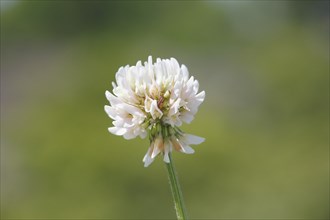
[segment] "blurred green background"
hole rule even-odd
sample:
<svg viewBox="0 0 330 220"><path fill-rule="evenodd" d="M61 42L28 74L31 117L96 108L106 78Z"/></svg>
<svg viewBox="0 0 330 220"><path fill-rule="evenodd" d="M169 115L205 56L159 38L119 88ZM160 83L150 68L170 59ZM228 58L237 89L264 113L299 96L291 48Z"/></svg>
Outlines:
<svg viewBox="0 0 330 220"><path fill-rule="evenodd" d="M329 216L329 1L319 1L147 1L1 1L1 218L60 219L78 218L93 219L173 219L175 215L165 168L160 157L148 168L143 167L142 159L148 148L148 141L137 139L128 141L108 133L107 128L112 124L102 108L107 102L103 92L112 88L111 83L119 67L128 64L133 65L139 60L146 61L148 55L164 58L174 57L187 66L191 74L199 80L201 90L206 90L206 99L192 124L182 128L187 132L205 137L206 141L197 147L194 155L175 154L174 158L181 182L189 216L194 219L292 218L325 219Z"/></svg>

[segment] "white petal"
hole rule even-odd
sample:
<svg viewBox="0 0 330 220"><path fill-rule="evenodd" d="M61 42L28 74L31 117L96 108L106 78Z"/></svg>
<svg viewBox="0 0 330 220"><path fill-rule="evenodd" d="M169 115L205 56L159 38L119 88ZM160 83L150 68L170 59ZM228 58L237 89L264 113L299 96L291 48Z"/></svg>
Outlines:
<svg viewBox="0 0 330 220"><path fill-rule="evenodd" d="M171 150L172 146L170 142L169 141L165 141L164 146L164 162L169 163L170 163L169 155L168 155L172 150L172 148Z"/></svg>
<svg viewBox="0 0 330 220"><path fill-rule="evenodd" d="M197 93L199 88L199 84L197 80L196 79L193 83L193 91L195 95Z"/></svg>
<svg viewBox="0 0 330 220"><path fill-rule="evenodd" d="M196 95L196 99L201 102L203 102L205 98L205 91L204 91L200 92L200 93Z"/></svg>
<svg viewBox="0 0 330 220"><path fill-rule="evenodd" d="M186 84L188 89L189 89L190 92L192 90L194 85L194 81L195 81L193 76L191 76L187 82Z"/></svg>
<svg viewBox="0 0 330 220"><path fill-rule="evenodd" d="M181 139L188 145L192 144L195 145L199 144L205 141L205 138L204 138L197 136L189 134L185 134L183 138Z"/></svg>
<svg viewBox="0 0 330 220"><path fill-rule="evenodd" d="M125 104L124 106L123 106L126 111L132 115L139 116L143 116L143 114L141 110L136 107L132 105Z"/></svg>
<svg viewBox="0 0 330 220"><path fill-rule="evenodd" d="M187 111L188 112L184 112L181 116L180 114L180 119L185 122L189 124L194 118L193 114L191 114L191 113Z"/></svg>
<svg viewBox="0 0 330 220"><path fill-rule="evenodd" d="M144 130L143 129L139 135L141 139L142 139L146 138L147 134L148 133Z"/></svg>
<svg viewBox="0 0 330 220"><path fill-rule="evenodd" d="M106 105L104 107L105 112L107 113L110 118L115 119L117 115L117 114L114 108L110 106Z"/></svg>
<svg viewBox="0 0 330 220"><path fill-rule="evenodd" d="M182 147L184 148L183 152L187 154L193 154L195 152L194 149L193 150L190 146L186 145Z"/></svg>
<svg viewBox="0 0 330 220"><path fill-rule="evenodd" d="M110 101L113 95L107 90L106 90L105 94L106 98Z"/></svg>
<svg viewBox="0 0 330 220"><path fill-rule="evenodd" d="M117 98L119 97L114 96L113 94L108 91L105 92L106 97L112 106L115 105L121 101Z"/></svg>
<svg viewBox="0 0 330 220"><path fill-rule="evenodd" d="M168 152L166 153L164 153L164 157L163 161L167 163L170 163Z"/></svg>
<svg viewBox="0 0 330 220"><path fill-rule="evenodd" d="M153 62L152 61L152 57L150 54L148 57L148 66L151 70Z"/></svg>
<svg viewBox="0 0 330 220"><path fill-rule="evenodd" d="M119 136L124 134L128 131L127 130L126 128L110 127L108 129L110 133L111 131L111 133Z"/></svg>
<svg viewBox="0 0 330 220"><path fill-rule="evenodd" d="M158 147L154 147L154 149L152 153L151 158L155 158L160 152L160 149Z"/></svg>
<svg viewBox="0 0 330 220"><path fill-rule="evenodd" d="M180 67L178 61L174 58L170 58L170 60L174 68L175 69L179 69Z"/></svg>
<svg viewBox="0 0 330 220"><path fill-rule="evenodd" d="M151 158L155 158L162 150L164 147L163 139L161 138L156 138L156 139L153 146L154 146L153 152L152 153Z"/></svg>
<svg viewBox="0 0 330 220"><path fill-rule="evenodd" d="M181 65L181 71L183 75L183 78L186 80L188 80L189 76L189 72L186 66L185 65Z"/></svg>
<svg viewBox="0 0 330 220"><path fill-rule="evenodd" d="M155 101L154 99L151 103L150 109L150 113L153 118L153 119L160 118L161 118L163 114L161 110L158 107L156 99Z"/></svg>
<svg viewBox="0 0 330 220"><path fill-rule="evenodd" d="M154 159L151 158L148 152L147 153L144 158L143 160L144 164L144 167L148 167L153 161Z"/></svg>
<svg viewBox="0 0 330 220"><path fill-rule="evenodd" d="M132 132L132 128L130 131L125 133L124 135L123 133L123 137L127 140L129 140L134 138L138 135L136 135Z"/></svg>
<svg viewBox="0 0 330 220"><path fill-rule="evenodd" d="M177 113L179 109L181 100L179 97L171 106L169 111L168 115L171 116Z"/></svg>
<svg viewBox="0 0 330 220"><path fill-rule="evenodd" d="M180 142L175 138L173 137L171 140L171 142L173 149L179 151L179 152L183 152L184 150L183 146L182 146L181 142Z"/></svg>
<svg viewBox="0 0 330 220"><path fill-rule="evenodd" d="M151 153L152 149L153 151L153 146L151 143L151 145L148 149L148 150L143 159L144 165L144 167L148 167L153 161L154 159L150 157Z"/></svg>

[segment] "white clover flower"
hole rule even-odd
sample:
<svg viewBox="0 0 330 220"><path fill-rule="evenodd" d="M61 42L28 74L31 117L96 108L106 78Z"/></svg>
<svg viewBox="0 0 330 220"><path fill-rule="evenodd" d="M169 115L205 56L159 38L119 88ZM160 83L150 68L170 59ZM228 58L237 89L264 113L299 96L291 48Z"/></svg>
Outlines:
<svg viewBox="0 0 330 220"><path fill-rule="evenodd" d="M151 144L148 151L143 160L147 167L159 153L163 154L165 162L169 163L168 154L174 150L189 154L195 151L188 145L199 144L204 141L204 138L184 133L179 128L182 124L182 122L189 123L193 120L199 106L203 101L205 97L205 91L198 93L199 87L199 83L193 76L189 77L188 69L183 65L179 65L176 59L162 59L157 58L156 63L152 64L152 57L148 56L148 61L142 65L141 60L137 62L136 66L130 66L120 67L116 75L116 83L112 83L113 87L113 94L108 91L105 94L110 103L110 106L105 105L105 111L113 121L114 126L107 129L112 133L116 135L121 135L126 139L131 139L139 136L144 139L148 134Z"/></svg>

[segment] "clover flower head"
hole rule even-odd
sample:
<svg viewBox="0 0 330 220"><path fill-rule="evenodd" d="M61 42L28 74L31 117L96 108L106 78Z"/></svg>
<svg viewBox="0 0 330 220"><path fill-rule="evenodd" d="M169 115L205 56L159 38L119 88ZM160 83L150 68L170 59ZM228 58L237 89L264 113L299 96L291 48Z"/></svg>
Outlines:
<svg viewBox="0 0 330 220"><path fill-rule="evenodd" d="M184 123L190 123L193 119L198 110L199 105L204 101L205 95L205 91L199 92L199 83L192 75L190 78L188 70L185 65L179 65L176 59L162 59L158 58L154 64L150 55L148 61L143 64L139 61L133 66L120 67L116 75L116 83L112 82L113 88L113 94L107 90L105 94L110 104L105 106L105 110L109 117L113 119L113 127L108 128L109 132L116 135L122 136L126 139L132 139L138 136L144 138L148 136L151 143L147 153L143 159L145 166L153 162L154 158L160 153L164 156L164 161L169 163L168 154L174 150L189 154L195 151L188 145L199 144L205 140L203 138L185 133L178 128Z"/></svg>

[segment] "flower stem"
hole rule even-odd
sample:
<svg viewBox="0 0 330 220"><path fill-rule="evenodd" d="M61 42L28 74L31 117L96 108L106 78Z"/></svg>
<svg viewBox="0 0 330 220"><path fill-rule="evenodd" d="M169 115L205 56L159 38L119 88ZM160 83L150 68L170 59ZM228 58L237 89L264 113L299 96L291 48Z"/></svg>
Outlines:
<svg viewBox="0 0 330 220"><path fill-rule="evenodd" d="M168 173L169 181L175 206L176 213L177 217L178 220L185 220L187 219L187 215L185 209L183 198L178 179L173 162L172 158L171 153L169 153L169 157L170 163L166 163L165 162Z"/></svg>

